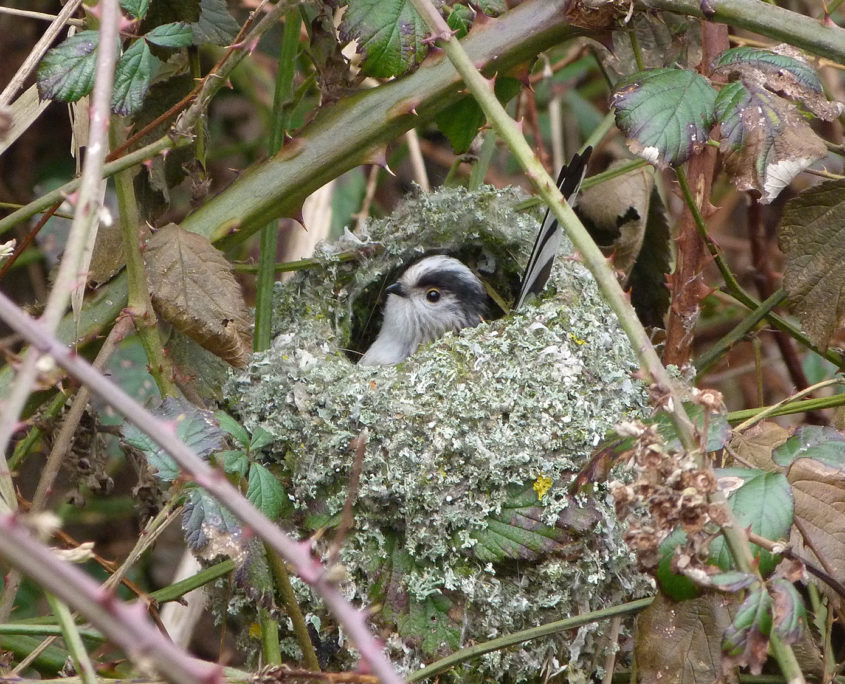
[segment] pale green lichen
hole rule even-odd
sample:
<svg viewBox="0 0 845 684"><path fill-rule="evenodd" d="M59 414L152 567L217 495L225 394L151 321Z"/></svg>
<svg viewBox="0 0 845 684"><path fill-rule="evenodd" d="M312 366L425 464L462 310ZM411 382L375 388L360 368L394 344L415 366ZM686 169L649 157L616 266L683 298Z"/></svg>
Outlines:
<svg viewBox="0 0 845 684"><path fill-rule="evenodd" d="M279 290L275 343L228 383L230 407L250 430L259 426L276 436L266 456L281 467L281 479L299 513L294 522L302 536L338 515L345 501L353 456L349 441L367 427L369 435L355 510L355 526L345 543L341 558L351 577L345 589L354 601L382 603L380 620L393 635L386 641L393 661L407 672L457 647L631 599L648 589L648 582L637 573L606 496L601 491L590 501L568 497L567 484L608 429L621 419L641 416L646 402L643 387L632 376L636 362L625 336L586 269L566 254L559 256L547 296L517 313L438 340L396 367L358 367L343 350L366 345L365 325L380 290L403 264L428 251L448 251L491 277L499 293L512 295L538 226L537 217L514 212L515 192L484 188L474 194L456 189L416 197L391 217L369 226L370 238L385 245L383 253L355 265L334 261L332 253L356 246L352 238L319 253L326 266L298 276ZM556 661L577 682L596 669L609 645L601 637L604 625L590 625L573 634L550 637L470 662L451 675L458 681L533 681ZM575 520L554 552L493 562L476 548L494 517L513 500L515 488L530 487L542 476L554 483L539 501L543 522L550 525L570 515Z"/></svg>

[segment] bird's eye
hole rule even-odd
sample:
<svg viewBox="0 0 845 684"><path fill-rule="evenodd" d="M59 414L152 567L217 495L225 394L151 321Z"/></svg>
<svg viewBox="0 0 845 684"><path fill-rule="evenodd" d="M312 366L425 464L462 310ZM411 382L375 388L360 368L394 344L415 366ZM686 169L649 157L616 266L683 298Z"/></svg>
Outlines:
<svg viewBox="0 0 845 684"><path fill-rule="evenodd" d="M439 301L441 297L441 293L439 289L435 288L431 288L427 290L425 295L427 300L432 303L435 303Z"/></svg>

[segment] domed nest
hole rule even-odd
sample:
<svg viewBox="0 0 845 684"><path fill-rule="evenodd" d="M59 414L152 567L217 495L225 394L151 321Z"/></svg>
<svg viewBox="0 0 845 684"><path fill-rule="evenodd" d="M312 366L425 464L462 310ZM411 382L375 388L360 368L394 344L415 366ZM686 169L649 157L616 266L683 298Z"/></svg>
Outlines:
<svg viewBox="0 0 845 684"><path fill-rule="evenodd" d="M366 452L354 509L354 526L344 541L340 559L349 574L345 588L351 600L376 608L373 616L395 664L406 673L464 646L642 596L651 586L636 570L604 490L589 497L569 497L568 485L608 429L621 420L644 415L645 389L631 376L637 364L625 336L586 269L564 252L559 256L545 296L518 312L439 339L395 367L359 367L353 362L379 329L379 293L406 264L432 251L454 255L472 267L506 299L512 299L539 225L537 213L515 211L516 191L448 189L412 198L389 218L369 224L367 241L349 237L319 251L320 267L301 274L278 290L275 344L230 381L226 393L230 409L249 428L262 427L276 438L265 452L296 509L283 525L305 538L324 526L330 540L347 496L354 455L349 442L367 428ZM542 674L562 670L574 682L600 669L609 642L601 637L606 625L594 624L477 658L450 672L455 681L542 681ZM306 611L321 618L320 640L338 642L337 626L302 585ZM338 258L352 250L375 254L355 263Z"/></svg>

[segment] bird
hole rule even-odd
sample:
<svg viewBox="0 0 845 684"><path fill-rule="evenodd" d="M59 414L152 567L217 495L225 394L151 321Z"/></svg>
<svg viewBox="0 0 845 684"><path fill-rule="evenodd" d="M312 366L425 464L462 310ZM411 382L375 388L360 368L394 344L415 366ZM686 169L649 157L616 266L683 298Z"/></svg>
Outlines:
<svg viewBox="0 0 845 684"><path fill-rule="evenodd" d="M381 328L375 340L358 362L362 366L395 365L415 353L419 346L436 340L447 332L478 325L483 321L487 308L487 295L483 284L470 268L454 257L439 254L426 257L409 266L398 279L385 289L387 295ZM547 209L523 276L514 309L520 308L529 297L542 291L550 275L554 257L561 241L561 229L555 216ZM573 202L584 176L592 148L588 146L582 153L574 155L570 162L562 167L557 184L567 202Z"/></svg>

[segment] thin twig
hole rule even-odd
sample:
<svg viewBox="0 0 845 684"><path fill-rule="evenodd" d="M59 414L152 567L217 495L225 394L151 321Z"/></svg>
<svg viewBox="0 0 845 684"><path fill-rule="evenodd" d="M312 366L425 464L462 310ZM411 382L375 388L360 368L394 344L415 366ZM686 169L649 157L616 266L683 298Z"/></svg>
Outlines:
<svg viewBox="0 0 845 684"><path fill-rule="evenodd" d="M328 564L330 568L337 564L340 551L347 534L354 526L353 507L357 497L360 480L369 434L368 428L364 428L351 442L350 447L354 452L354 459L350 471L347 495L345 500L340 523L336 531L328 553Z"/></svg>

